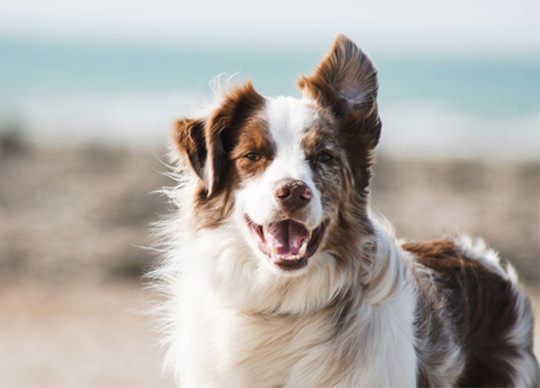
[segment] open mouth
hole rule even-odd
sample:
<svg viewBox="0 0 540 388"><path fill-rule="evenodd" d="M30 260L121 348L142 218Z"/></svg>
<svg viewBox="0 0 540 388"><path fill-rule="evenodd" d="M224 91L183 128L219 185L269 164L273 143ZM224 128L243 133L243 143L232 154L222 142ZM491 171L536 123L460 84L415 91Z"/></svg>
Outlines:
<svg viewBox="0 0 540 388"><path fill-rule="evenodd" d="M299 269L306 266L309 258L317 251L325 231L326 223L321 223L318 227L311 231L306 228L302 223L289 219L275 222L265 225L259 225L255 223L246 214L245 218L249 228L256 239L260 250L267 256L272 263L284 270L290 271Z"/></svg>

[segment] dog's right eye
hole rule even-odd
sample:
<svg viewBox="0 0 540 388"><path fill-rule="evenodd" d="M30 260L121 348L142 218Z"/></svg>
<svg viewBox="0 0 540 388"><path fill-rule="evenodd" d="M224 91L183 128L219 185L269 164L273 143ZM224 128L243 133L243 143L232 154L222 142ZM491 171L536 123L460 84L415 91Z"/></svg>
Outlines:
<svg viewBox="0 0 540 388"><path fill-rule="evenodd" d="M317 161L322 163L326 163L331 161L333 158L333 157L330 153L322 151L318 156L317 154Z"/></svg>
<svg viewBox="0 0 540 388"><path fill-rule="evenodd" d="M260 159L260 155L256 151L252 151L250 152L244 156L247 159L251 161L258 161Z"/></svg>

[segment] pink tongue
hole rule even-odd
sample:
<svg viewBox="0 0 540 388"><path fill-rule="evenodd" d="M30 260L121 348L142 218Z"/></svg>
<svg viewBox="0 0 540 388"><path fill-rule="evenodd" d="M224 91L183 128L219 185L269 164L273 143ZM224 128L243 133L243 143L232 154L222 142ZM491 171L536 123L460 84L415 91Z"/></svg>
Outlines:
<svg viewBox="0 0 540 388"><path fill-rule="evenodd" d="M266 242L271 251L272 255L286 255L295 256L299 254L303 242L309 238L309 232L302 224L289 220L269 224L266 233Z"/></svg>

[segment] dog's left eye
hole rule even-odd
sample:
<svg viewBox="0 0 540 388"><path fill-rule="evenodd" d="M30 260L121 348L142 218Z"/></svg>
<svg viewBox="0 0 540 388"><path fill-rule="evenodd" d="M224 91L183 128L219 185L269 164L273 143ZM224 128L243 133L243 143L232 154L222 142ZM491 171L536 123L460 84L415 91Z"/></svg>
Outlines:
<svg viewBox="0 0 540 388"><path fill-rule="evenodd" d="M258 161L260 159L260 155L256 151L252 151L250 152L244 156L247 159L251 161Z"/></svg>
<svg viewBox="0 0 540 388"><path fill-rule="evenodd" d="M323 163L325 163L330 161L334 158L333 157L330 153L326 152L322 152L317 155L317 161Z"/></svg>

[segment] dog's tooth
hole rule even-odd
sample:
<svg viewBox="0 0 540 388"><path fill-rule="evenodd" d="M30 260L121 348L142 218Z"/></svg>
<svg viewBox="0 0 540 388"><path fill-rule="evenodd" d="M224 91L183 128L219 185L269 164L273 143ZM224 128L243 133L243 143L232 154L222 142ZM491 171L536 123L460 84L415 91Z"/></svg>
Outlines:
<svg viewBox="0 0 540 388"><path fill-rule="evenodd" d="M302 244L299 251L299 256L301 257L305 255L307 248L308 243L308 239L305 239L302 243Z"/></svg>

